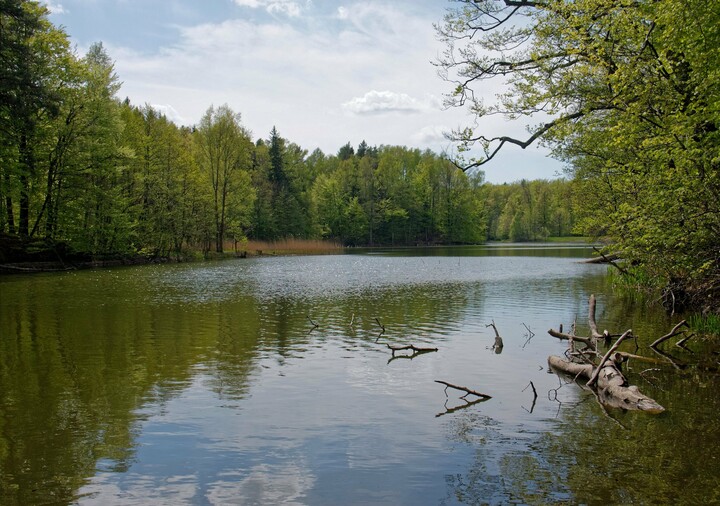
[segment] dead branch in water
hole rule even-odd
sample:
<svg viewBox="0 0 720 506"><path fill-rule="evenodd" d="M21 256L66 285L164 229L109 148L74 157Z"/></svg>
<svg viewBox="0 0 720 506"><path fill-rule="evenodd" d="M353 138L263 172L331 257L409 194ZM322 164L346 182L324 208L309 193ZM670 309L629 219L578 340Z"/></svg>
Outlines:
<svg viewBox="0 0 720 506"><path fill-rule="evenodd" d="M422 347L418 347L412 344L403 346L399 346L395 345L387 344L387 346L392 352L392 358L400 358L400 356L396 357L395 353L398 351L410 350L414 351L412 355L405 355L401 358L413 358L421 354L433 352L437 352L439 348Z"/></svg>
<svg viewBox="0 0 720 506"><path fill-rule="evenodd" d="M467 393L459 398L464 399L469 395L473 395L481 398L488 399L493 398L486 394L475 391L470 389L466 387L456 385L440 380L435 380L435 382L442 384L446 386L445 391L447 397L447 389L450 388L466 392Z"/></svg>
<svg viewBox="0 0 720 506"><path fill-rule="evenodd" d="M692 333L684 337L676 343L676 346L680 347L688 351L692 351L684 345L690 339L696 335Z"/></svg>
<svg viewBox="0 0 720 506"><path fill-rule="evenodd" d="M309 315L308 314L307 318L310 323L311 323L312 327L311 331L319 327L319 324L318 324L311 319Z"/></svg>
<svg viewBox="0 0 720 506"><path fill-rule="evenodd" d="M486 328L488 327L492 327L495 333L496 338L500 338L497 328L494 322L494 320L491 320L493 321L489 324L485 324Z"/></svg>
<svg viewBox="0 0 720 506"><path fill-rule="evenodd" d="M533 392L534 396L531 408L529 411L526 409L529 413L533 413L536 403L538 397L536 389L532 381L530 381L528 386L527 386L523 389L523 393L529 387L531 387ZM524 406L523 409L525 409Z"/></svg>
<svg viewBox="0 0 720 506"><path fill-rule="evenodd" d="M602 334L599 333L596 322L596 299L594 294L591 294L589 301L588 322L589 327L591 331L591 337L595 339L603 339L609 337L609 333L606 329Z"/></svg>
<svg viewBox="0 0 720 506"><path fill-rule="evenodd" d="M621 336L603 357L590 378L588 382L588 386L592 386L596 384L599 375L605 364L612 355L618 348L619 346L625 338L632 335L632 331L633 330L629 329L625 332Z"/></svg>
<svg viewBox="0 0 720 506"><path fill-rule="evenodd" d="M684 326L689 327L686 320L683 320L676 325L675 325L669 333L659 338L652 343L650 347L654 349L660 344L669 339L677 335L685 333L683 331L679 331L680 328Z"/></svg>
<svg viewBox="0 0 720 506"><path fill-rule="evenodd" d="M377 338L375 342L377 343L380 338L385 332L386 331L385 327L380 321L377 317L375 319L376 323L380 326L381 330L381 331Z"/></svg>
<svg viewBox="0 0 720 506"><path fill-rule="evenodd" d="M631 330L627 330L602 357L597 365L595 365L596 358L585 354L598 355L596 343L598 339L612 337L606 329L601 335L598 331L595 318L596 310L596 298L592 294L589 302L588 321L592 336L588 338L576 336L574 330L570 335L552 330L547 331L552 336L570 341L571 346L565 358L554 356L548 357L548 363L552 370L574 376L576 380L581 377L587 380L586 384L581 386L593 389L599 401L604 405L626 409L642 410L652 413L662 413L665 409L654 400L642 394L636 386L630 385L620 369L621 364L630 356L634 358L637 356L617 351L622 342L629 337L634 337ZM589 347L576 353L572 345L576 341L584 343Z"/></svg>
<svg viewBox="0 0 720 506"><path fill-rule="evenodd" d="M496 351L496 353L500 354L504 346L502 338L500 335L494 322L492 319L492 323L486 325L486 327L492 327L495 333L495 341L492 347L492 349Z"/></svg>
<svg viewBox="0 0 720 506"><path fill-rule="evenodd" d="M581 342L592 348L595 348L595 341L591 338L587 337L575 336L570 334L566 334L556 331L552 329L548 329L548 334L559 339L573 341Z"/></svg>
<svg viewBox="0 0 720 506"><path fill-rule="evenodd" d="M639 410L651 413L660 413L666 410L654 400L642 394L636 386L628 384L627 380L621 372L617 363L613 360L608 360L600 370L597 381L596 391L601 404L613 407L629 410ZM552 370L574 376L576 380L580 378L589 379L597 368L590 364L580 364L574 363L557 356L549 356L548 363Z"/></svg>
<svg viewBox="0 0 720 506"><path fill-rule="evenodd" d="M586 260L585 263L607 263L618 269L621 273L625 275L629 275L628 271L623 267L615 262L620 259L620 255L617 253L613 253L609 255L606 255L600 251L597 247L593 246L593 250L599 254L599 257L594 258L589 260Z"/></svg>

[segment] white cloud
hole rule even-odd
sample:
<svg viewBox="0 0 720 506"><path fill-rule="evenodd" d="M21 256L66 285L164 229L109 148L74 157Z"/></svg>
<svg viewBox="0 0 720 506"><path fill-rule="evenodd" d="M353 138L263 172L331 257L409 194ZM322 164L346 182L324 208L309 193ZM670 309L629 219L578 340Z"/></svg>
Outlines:
<svg viewBox="0 0 720 506"><path fill-rule="evenodd" d="M45 3L44 4L52 14L63 14L67 12L64 8L62 4L56 3L51 0L45 0L41 3Z"/></svg>
<svg viewBox="0 0 720 506"><path fill-rule="evenodd" d="M404 93L398 93L390 91L382 91L372 90L360 97L356 97L345 103L341 106L347 111L356 114L375 114L389 112L414 113L420 112L429 108L429 104L425 102L418 100Z"/></svg>
<svg viewBox="0 0 720 506"><path fill-rule="evenodd" d="M450 143L441 135L445 128L425 125L468 125L474 120L462 109L443 110L439 97L451 87L439 78L431 62L444 47L436 39L432 27L435 15L421 15L406 3L361 2L347 1L341 6L318 2L314 6L306 1L252 0L233 0L239 6L284 13L284 19L277 19L275 15L260 17L261 22L242 15L220 22L177 27L176 39L157 50L141 51L115 45L109 39L106 45L122 81L121 98L128 96L134 104L152 103L174 122L188 125L197 122L208 107L226 103L242 116L243 124L258 137L265 137L275 125L281 135L311 151L317 147L330 154L349 141L354 145L365 139L370 145L395 144L438 150L446 149ZM483 131L506 130L510 126L504 123ZM442 7L437 7L437 19L442 15ZM290 18L291 12L299 12L299 16Z"/></svg>
<svg viewBox="0 0 720 506"><path fill-rule="evenodd" d="M178 125L182 125L186 123L186 121L180 114L172 105L166 104L151 104L152 108L168 118L167 119L173 122Z"/></svg>
<svg viewBox="0 0 720 506"><path fill-rule="evenodd" d="M337 19L344 20L348 19L349 14L347 8L341 6L337 8L337 13L336 15Z"/></svg>
<svg viewBox="0 0 720 506"><path fill-rule="evenodd" d="M270 14L284 14L290 17L298 17L302 13L303 7L299 2L292 0L234 0L235 4L242 7L257 8L265 8ZM306 5L310 4L309 0Z"/></svg>
<svg viewBox="0 0 720 506"><path fill-rule="evenodd" d="M423 128L412 137L424 145L435 145L441 143L447 143L449 146L450 142L446 136L452 129L443 125L430 125Z"/></svg>

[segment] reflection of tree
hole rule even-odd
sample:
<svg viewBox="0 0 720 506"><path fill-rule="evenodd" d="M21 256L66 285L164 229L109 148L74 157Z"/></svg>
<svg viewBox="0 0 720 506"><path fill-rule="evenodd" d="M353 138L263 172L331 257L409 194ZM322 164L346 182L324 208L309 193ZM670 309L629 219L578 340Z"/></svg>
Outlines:
<svg viewBox="0 0 720 506"><path fill-rule="evenodd" d="M19 291L3 284L3 303L0 307L0 475L0 504L11 504L60 503L70 502L87 479L95 474L96 467L119 472L127 471L131 463L142 407L149 404L163 404L191 383L194 365L208 359L208 350L218 349L218 375L236 390L248 374L256 332L252 332L254 308L242 314L243 303L237 303L238 314L205 312L199 307L134 303L138 293L124 283L112 283L113 295L104 294L101 305L82 293L93 281L90 273L80 273L77 278L57 278L45 285L42 278L24 280ZM237 333L251 338L244 340L218 329L238 328L240 321L244 328ZM83 302L67 297L67 293L76 294Z"/></svg>
<svg viewBox="0 0 720 506"><path fill-rule="evenodd" d="M578 503L630 504L647 502L671 504L701 504L720 492L717 477L720 473L720 463L717 459L716 443L720 438L720 423L717 418L720 402L716 394L720 381L716 378L693 378L668 370L661 380L662 389L657 396L668 408L668 413L662 416L652 417L633 412L617 412L613 413L628 430L622 431L599 412L601 408L595 403L585 403L571 410L564 410L562 431L542 437L539 450L548 453L557 459L566 459L572 454L574 465L568 469L567 483Z"/></svg>
<svg viewBox="0 0 720 506"><path fill-rule="evenodd" d="M705 504L720 500L720 486L717 481L720 471L720 462L717 458L717 443L720 439L720 399L717 395L720 379L693 369L679 370L669 363L659 368L654 364L651 381L641 374L648 364L631 361L629 374L640 389L649 391L668 411L663 415L649 416L642 413L618 410L607 412L587 393L582 401L558 405L558 423L552 430L537 434L525 429L500 428L498 423L467 411L453 414L449 433L466 447L474 450L474 457L464 472L447 476L448 501L466 504L502 504L516 502L526 504ZM667 332L668 324L664 314L654 312L641 300L604 296L597 322L613 331L630 321L641 337L641 353L648 354L647 346L654 338ZM588 309L583 304L577 312L583 320ZM561 384L563 388L578 388L574 384ZM545 402L541 391L539 405Z"/></svg>
<svg viewBox="0 0 720 506"><path fill-rule="evenodd" d="M466 436L484 430L471 426L460 429L463 439L476 446L477 457L465 474L448 477L448 486L451 494L464 504L506 503L516 501L526 504L644 504L704 504L716 502L720 489L717 480L720 470L720 463L717 459L716 443L720 438L720 422L717 418L720 401L716 394L720 381L716 378L699 379L688 376L680 377L668 368L660 381L664 391L658 397L668 408L669 413L659 416L649 416L636 412L613 410L614 424L597 402L585 402L563 405L557 429L543 434L535 441L502 441L502 434L490 434L483 438ZM493 471L493 464L500 466L498 471Z"/></svg>
<svg viewBox="0 0 720 506"><path fill-rule="evenodd" d="M0 504L39 503L50 495L59 503L72 501L83 484L99 470L125 472L131 467L144 407L166 404L190 384L200 365L208 374L210 388L221 398L238 399L247 396L250 376L260 356L294 357L327 339L340 337L350 344L376 347L377 325L374 320L378 315L388 327L383 339L395 344L411 337L420 344L443 335L450 322L459 320L468 304L482 303L475 290L462 285L390 287L339 297L261 297L240 293L229 284L195 293L197 280L191 270L179 272L188 285L155 279L151 269L75 273L67 277L25 278L16 290L4 283L0 322ZM148 301L147 285L155 284L158 297ZM307 314L320 326L308 334Z"/></svg>

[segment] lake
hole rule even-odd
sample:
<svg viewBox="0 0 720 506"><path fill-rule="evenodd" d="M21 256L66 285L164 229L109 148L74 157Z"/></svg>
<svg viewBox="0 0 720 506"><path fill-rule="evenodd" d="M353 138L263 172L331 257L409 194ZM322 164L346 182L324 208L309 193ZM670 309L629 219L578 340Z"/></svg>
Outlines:
<svg viewBox="0 0 720 506"><path fill-rule="evenodd" d="M720 502L720 384L717 375L686 366L701 354L710 354L707 343L689 341L694 354L666 343L669 358L656 355L646 346L679 321L637 299L613 294L606 266L581 263L592 251L584 245L538 244L396 250L359 250L339 255L272 257L0 277L0 504L160 505L279 504L337 505L568 504L699 504ZM546 330L578 321L578 335L587 335L587 304L591 293L598 297L597 319L600 328L619 333L631 328L639 338L639 354L655 357L658 363L629 362L628 377L668 410L660 416L602 408L591 393L547 371L547 356L562 354L568 345L548 335ZM466 405L461 392L443 387L436 379L490 394L490 400ZM438 348L412 357L409 350L393 354L388 345ZM493 321L504 340L502 351L494 349ZM622 348L635 353L634 343Z"/></svg>

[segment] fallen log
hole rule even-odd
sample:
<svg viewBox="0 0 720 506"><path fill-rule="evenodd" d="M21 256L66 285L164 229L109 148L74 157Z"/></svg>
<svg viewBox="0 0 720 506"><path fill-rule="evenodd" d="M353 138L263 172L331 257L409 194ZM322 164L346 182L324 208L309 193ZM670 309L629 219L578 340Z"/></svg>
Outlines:
<svg viewBox="0 0 720 506"><path fill-rule="evenodd" d="M627 380L620 370L621 355L617 354L608 360L600 367L596 367L591 364L577 364L558 356L550 356L547 361L552 370L573 376L576 380L581 379L590 380L595 374L597 377L597 384L595 388L601 403L606 406L632 410L639 410L654 414L661 413L666 410L659 403L641 393L637 387L629 384ZM590 385L585 385L590 389Z"/></svg>
<svg viewBox="0 0 720 506"><path fill-rule="evenodd" d="M588 386L594 386L597 382L599 373L603 370L604 366L613 354L618 348L622 342L625 338L632 335L632 330L628 330L620 336L620 337L615 343L602 358L597 367L590 378L588 382ZM623 359L621 357L618 361L618 363L621 363Z"/></svg>
<svg viewBox="0 0 720 506"><path fill-rule="evenodd" d="M627 270L616 262L617 260L621 259L620 253L613 253L606 255L596 247L592 247L599 255L599 257L586 262L588 263L606 263L611 265L620 271L622 274L627 275L629 274Z"/></svg>

